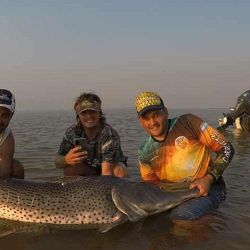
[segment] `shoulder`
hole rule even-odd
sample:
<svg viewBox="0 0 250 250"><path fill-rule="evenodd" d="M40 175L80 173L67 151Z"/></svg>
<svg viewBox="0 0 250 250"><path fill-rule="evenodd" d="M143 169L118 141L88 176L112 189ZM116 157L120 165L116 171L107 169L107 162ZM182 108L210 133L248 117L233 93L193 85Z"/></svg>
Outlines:
<svg viewBox="0 0 250 250"><path fill-rule="evenodd" d="M203 133L209 129L207 128L210 128L214 129L208 123L198 116L197 116L193 114L186 114L179 117L179 122L177 128L177 130L185 130L190 132L188 133L194 134L198 137L200 137L201 133Z"/></svg>
<svg viewBox="0 0 250 250"><path fill-rule="evenodd" d="M109 125L110 124L105 123L103 128L101 132L101 135L105 137L119 137L119 135L117 131Z"/></svg>
<svg viewBox="0 0 250 250"><path fill-rule="evenodd" d="M79 138L81 133L82 133L78 126L75 124L72 125L66 129L65 135L66 139L74 138L75 136L79 134Z"/></svg>
<svg viewBox="0 0 250 250"><path fill-rule="evenodd" d="M146 140L142 142L139 146L139 151L143 150L146 146L146 145L150 144L150 138L152 137L148 136Z"/></svg>
<svg viewBox="0 0 250 250"><path fill-rule="evenodd" d="M10 128L11 127L8 127L0 133L0 145L2 145L7 139L10 140L11 138L14 139L12 132Z"/></svg>
<svg viewBox="0 0 250 250"><path fill-rule="evenodd" d="M4 129L0 134L0 146L4 143L6 139L11 133L11 129L8 127Z"/></svg>
<svg viewBox="0 0 250 250"><path fill-rule="evenodd" d="M148 136L146 140L142 143L140 145L138 151L138 156L140 161L141 159L141 161L146 157L150 155L150 152L155 150L155 149L159 143L154 141L151 136Z"/></svg>
<svg viewBox="0 0 250 250"><path fill-rule="evenodd" d="M0 146L0 153L6 155L12 155L14 154L15 142L14 137L11 130L10 130L8 134L3 142Z"/></svg>
<svg viewBox="0 0 250 250"><path fill-rule="evenodd" d="M178 120L187 120L192 121L197 120L201 120L201 118L193 114L189 113L185 114L182 114L184 115L179 116Z"/></svg>
<svg viewBox="0 0 250 250"><path fill-rule="evenodd" d="M76 128L77 130L77 125L75 124L73 124L66 129L66 133L70 133L75 132Z"/></svg>
<svg viewBox="0 0 250 250"><path fill-rule="evenodd" d="M177 122L181 122L182 123L191 126L189 125L196 126L200 126L203 122L203 121L200 117L190 113L182 115L179 117L178 118Z"/></svg>

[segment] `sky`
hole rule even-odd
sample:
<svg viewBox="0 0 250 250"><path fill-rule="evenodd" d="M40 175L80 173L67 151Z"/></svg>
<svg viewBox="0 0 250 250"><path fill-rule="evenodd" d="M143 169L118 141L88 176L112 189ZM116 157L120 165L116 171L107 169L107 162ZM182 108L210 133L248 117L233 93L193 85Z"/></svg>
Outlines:
<svg viewBox="0 0 250 250"><path fill-rule="evenodd" d="M221 108L234 106L238 96L250 87L250 1L246 0L153 0L49 0L0 0L0 88L6 88L12 91L16 97L17 110L71 110L75 99L83 92L94 92L100 96L103 102L104 108L114 108L133 107L136 96L143 91L154 91L160 94L169 108Z"/></svg>

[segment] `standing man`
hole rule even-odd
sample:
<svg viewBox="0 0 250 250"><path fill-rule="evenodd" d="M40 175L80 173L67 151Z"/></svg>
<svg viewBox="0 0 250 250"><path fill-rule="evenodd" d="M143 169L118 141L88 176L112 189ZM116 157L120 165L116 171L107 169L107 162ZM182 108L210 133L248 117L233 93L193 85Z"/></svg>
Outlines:
<svg viewBox="0 0 250 250"><path fill-rule="evenodd" d="M101 107L101 100L95 93L83 93L75 100L74 108L76 115L77 124L70 126L66 131L55 159L55 164L57 168L63 168L65 176L71 176L80 175L84 176L93 175L113 175L119 177L124 177L127 175L126 164L127 157L124 156L121 148L119 134L111 126L106 123Z"/></svg>
<svg viewBox="0 0 250 250"><path fill-rule="evenodd" d="M20 162L13 158L15 150L15 143L14 139L13 134L10 127L9 128L9 123L15 111L15 98L13 94L8 90L4 89L0 89L0 177L5 177L24 178L24 169Z"/></svg>
<svg viewBox="0 0 250 250"><path fill-rule="evenodd" d="M139 119L141 125L149 135L148 139L142 144L138 151L139 157L139 167L142 180L155 183L163 189L171 183L187 183L190 189L196 188L199 190L198 197L184 203L172 210L171 215L172 219L183 220L190 220L198 218L213 208L217 208L223 199L225 199L225 185L222 176L223 172L233 157L234 151L231 145L220 133L197 116L190 114L186 114L169 120L168 111L159 95L153 92L143 92L136 97L136 109ZM216 153L216 158L212 160L211 151Z"/></svg>

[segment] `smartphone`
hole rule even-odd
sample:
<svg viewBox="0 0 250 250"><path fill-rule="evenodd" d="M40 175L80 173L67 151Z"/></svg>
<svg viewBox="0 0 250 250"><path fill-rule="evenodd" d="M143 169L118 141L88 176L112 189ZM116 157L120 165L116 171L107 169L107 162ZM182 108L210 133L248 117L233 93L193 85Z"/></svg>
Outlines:
<svg viewBox="0 0 250 250"><path fill-rule="evenodd" d="M82 150L88 151L87 150L87 139L85 138L75 138L75 140L74 141L76 146L81 146Z"/></svg>

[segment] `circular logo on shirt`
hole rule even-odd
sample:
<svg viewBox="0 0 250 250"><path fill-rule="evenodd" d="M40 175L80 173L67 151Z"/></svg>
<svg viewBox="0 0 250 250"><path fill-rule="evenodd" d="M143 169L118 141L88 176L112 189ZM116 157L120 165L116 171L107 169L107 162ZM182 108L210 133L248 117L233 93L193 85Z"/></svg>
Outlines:
<svg viewBox="0 0 250 250"><path fill-rule="evenodd" d="M189 144L189 140L184 136L180 136L176 138L175 141L175 146L177 150L183 150L188 148Z"/></svg>

